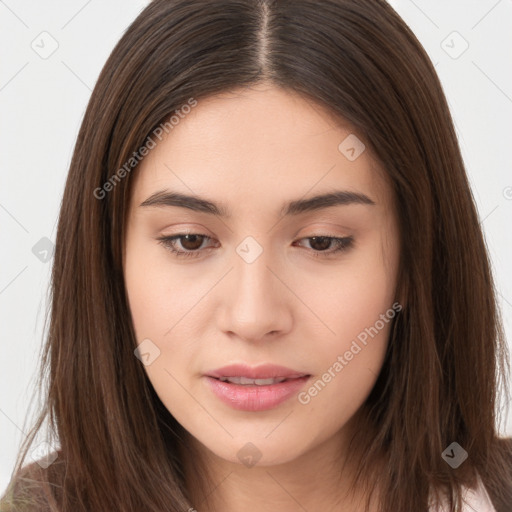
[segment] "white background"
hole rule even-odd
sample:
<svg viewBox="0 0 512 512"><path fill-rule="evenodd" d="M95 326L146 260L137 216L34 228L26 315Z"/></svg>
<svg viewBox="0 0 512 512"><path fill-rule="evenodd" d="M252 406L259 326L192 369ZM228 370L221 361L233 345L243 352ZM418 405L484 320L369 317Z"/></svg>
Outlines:
<svg viewBox="0 0 512 512"><path fill-rule="evenodd" d="M66 1L0 0L0 43L2 50L0 69L1 168L0 211L1 240L0 265L1 358L0 365L0 493L7 486L18 447L30 423L24 423L34 388L34 379L41 343L51 260L44 262L31 250L44 236L55 243L55 226L66 176L79 126L89 97L98 75L111 50L129 24L148 3L144 0L70 0ZM509 346L512 326L512 243L510 233L512 214L512 68L512 0L396 0L391 3L412 29L426 49L436 67L449 102L492 260ZM498 428L503 435L512 435L512 412ZM50 50L58 44L56 51L45 59L36 53ZM467 50L454 59L467 44Z"/></svg>

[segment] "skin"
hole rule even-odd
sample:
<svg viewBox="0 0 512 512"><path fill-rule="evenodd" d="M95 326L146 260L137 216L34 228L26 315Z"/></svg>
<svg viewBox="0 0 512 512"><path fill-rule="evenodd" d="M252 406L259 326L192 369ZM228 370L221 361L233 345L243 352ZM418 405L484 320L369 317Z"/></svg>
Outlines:
<svg viewBox="0 0 512 512"><path fill-rule="evenodd" d="M161 353L145 370L161 401L186 430L198 458L185 457L188 486L196 510L251 511L267 510L269 505L279 511L314 510L360 511L363 492L346 497L347 481L353 469L347 466L339 477L354 418L373 387L383 363L391 324L387 323L309 403L301 404L295 396L273 409L259 412L238 411L221 402L209 389L203 376L208 371L233 363L275 363L313 376L312 381L319 379L365 328L372 326L394 304L399 250L397 223L390 186L368 149L352 162L337 147L354 130L346 123L332 117L325 109L294 93L265 84L204 99L146 156L134 173L125 244L124 275L137 342L149 338ZM334 190L345 190L367 194L375 204L340 205L285 218L278 214L284 202ZM200 196L225 205L231 213L230 219L177 207L140 207L150 195L163 189ZM175 242L176 249L203 251L198 258L178 258L157 240L158 236L188 233L206 234L211 239L187 244L184 238ZM348 250L325 257L309 237L318 236L353 237L355 243ZM205 503L193 475L197 464L203 464L216 487ZM247 236L253 236L264 252L250 265L235 250ZM262 458L251 468L241 463L236 453L250 441L257 447Z"/></svg>

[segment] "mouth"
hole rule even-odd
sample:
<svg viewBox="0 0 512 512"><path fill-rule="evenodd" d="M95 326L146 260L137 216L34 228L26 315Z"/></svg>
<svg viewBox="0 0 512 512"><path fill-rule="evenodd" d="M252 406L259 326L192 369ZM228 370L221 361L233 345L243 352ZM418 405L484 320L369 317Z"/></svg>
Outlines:
<svg viewBox="0 0 512 512"><path fill-rule="evenodd" d="M238 384L253 384L257 381L267 381L270 379L275 379L282 380L302 377L308 374L282 366L271 364L265 364L254 367L244 364L232 364L206 373L207 376L219 379L245 379L244 381L232 382ZM266 382L263 382L259 385L266 385ZM246 382L249 380L253 382Z"/></svg>
<svg viewBox="0 0 512 512"><path fill-rule="evenodd" d="M273 365L267 365L253 368L243 365L234 365L209 372L204 376L209 388L217 398L234 409L256 412L275 408L299 392L312 375L299 372L286 368Z"/></svg>
<svg viewBox="0 0 512 512"><path fill-rule="evenodd" d="M277 384L285 381L290 380L290 378L280 377L275 378L257 379L252 379L244 376L236 377L221 377L217 380L224 382L228 382L232 384L247 386L265 386ZM293 377L296 378L302 378L300 377Z"/></svg>

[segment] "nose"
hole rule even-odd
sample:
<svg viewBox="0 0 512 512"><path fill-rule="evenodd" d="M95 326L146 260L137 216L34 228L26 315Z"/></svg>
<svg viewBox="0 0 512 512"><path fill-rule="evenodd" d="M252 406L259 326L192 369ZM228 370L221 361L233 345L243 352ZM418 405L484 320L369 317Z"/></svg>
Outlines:
<svg viewBox="0 0 512 512"><path fill-rule="evenodd" d="M285 287L286 278L271 262L266 250L253 263L248 263L236 254L234 258L234 267L224 285L219 291L221 295L218 319L221 331L233 337L239 338L249 342L263 341L286 333L291 330L293 321L292 308L293 294Z"/></svg>

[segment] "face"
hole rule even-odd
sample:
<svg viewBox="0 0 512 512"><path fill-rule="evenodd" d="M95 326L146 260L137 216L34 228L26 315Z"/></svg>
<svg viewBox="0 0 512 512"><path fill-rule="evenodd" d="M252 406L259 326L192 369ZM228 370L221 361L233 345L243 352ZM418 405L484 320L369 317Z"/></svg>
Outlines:
<svg viewBox="0 0 512 512"><path fill-rule="evenodd" d="M392 194L384 175L349 126L333 119L325 110L298 95L270 86L258 86L201 100L149 153L134 171L124 258L124 275L139 352L148 376L163 404L203 449L226 461L242 464L251 458L261 465L272 465L291 461L338 436L368 397L383 363L392 320L400 306L394 301L399 250Z"/></svg>

